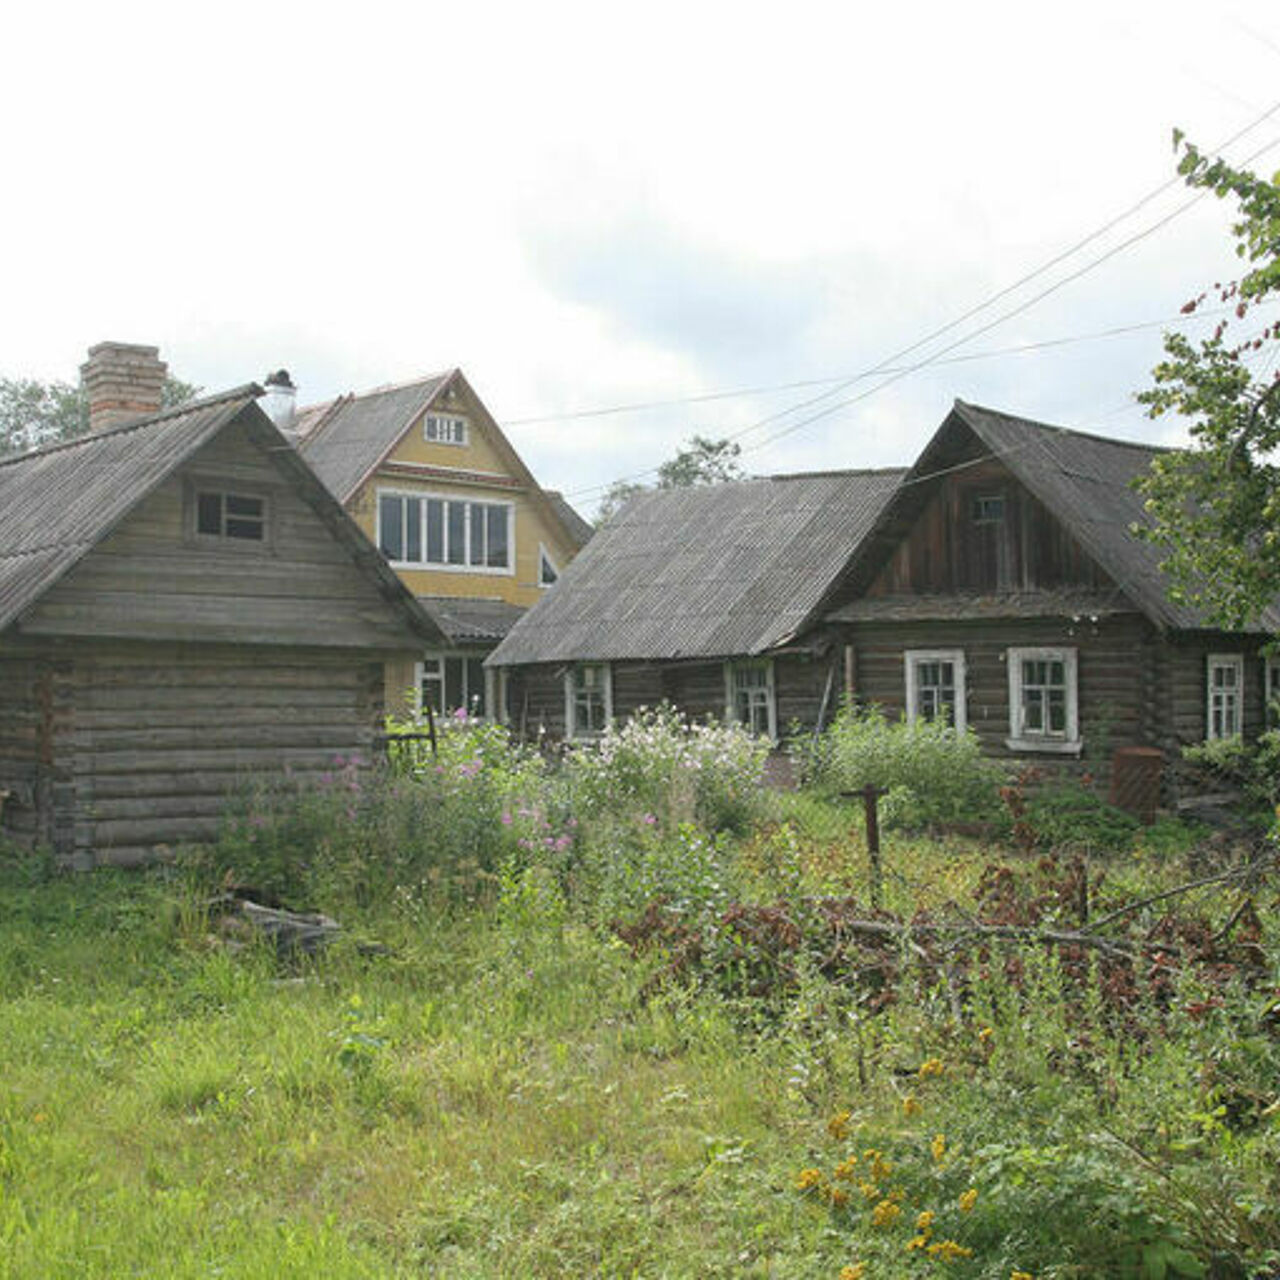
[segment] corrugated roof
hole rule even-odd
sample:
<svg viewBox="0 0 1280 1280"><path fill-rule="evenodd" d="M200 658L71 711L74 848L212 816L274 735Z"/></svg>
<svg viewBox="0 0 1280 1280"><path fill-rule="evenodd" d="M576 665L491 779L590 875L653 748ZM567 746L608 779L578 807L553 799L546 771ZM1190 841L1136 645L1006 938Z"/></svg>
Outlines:
<svg viewBox="0 0 1280 1280"><path fill-rule="evenodd" d="M371 472L397 443L451 375L447 373L424 378L417 381L363 394L345 396L327 405L304 408L294 425L302 435L299 445L301 452L332 493L345 504Z"/></svg>
<svg viewBox="0 0 1280 1280"><path fill-rule="evenodd" d="M1119 592L1095 592L1085 589L1060 588L1051 590L996 593L961 592L942 594L862 597L828 614L829 620L843 622L870 621L884 622L992 620L1010 618L1094 618L1134 612L1134 606Z"/></svg>
<svg viewBox="0 0 1280 1280"><path fill-rule="evenodd" d="M0 629L6 626L66 572L172 470L261 395L260 388L250 384L179 409L0 461Z"/></svg>
<svg viewBox="0 0 1280 1280"><path fill-rule="evenodd" d="M1149 470L1152 459L1167 450L1144 444L1116 440L1036 422L956 400L953 416L966 424L1048 510L1056 516L1134 604L1157 624L1178 629L1196 629L1208 626L1204 610L1168 599L1168 578L1161 572L1162 548L1133 536L1132 526L1149 522L1141 497L1132 487L1132 481ZM1280 610L1272 606L1259 620L1259 631L1280 630Z"/></svg>
<svg viewBox="0 0 1280 1280"><path fill-rule="evenodd" d="M545 597L524 616L489 659L493 665L580 660L662 660L760 653L788 642L811 619L903 474L901 470L843 472L766 478L708 486L651 491L637 496L598 531Z"/></svg>
<svg viewBox="0 0 1280 1280"><path fill-rule="evenodd" d="M418 596L417 601L438 626L451 644L493 644L505 637L521 616L526 612L525 608L502 600L476 599Z"/></svg>
<svg viewBox="0 0 1280 1280"><path fill-rule="evenodd" d="M187 459L237 418L273 455L320 518L393 608L399 611L412 633L433 643L442 643L442 632L418 604L373 545L301 457L255 403L263 391L254 383L156 415L0 461L0 631L14 621Z"/></svg>

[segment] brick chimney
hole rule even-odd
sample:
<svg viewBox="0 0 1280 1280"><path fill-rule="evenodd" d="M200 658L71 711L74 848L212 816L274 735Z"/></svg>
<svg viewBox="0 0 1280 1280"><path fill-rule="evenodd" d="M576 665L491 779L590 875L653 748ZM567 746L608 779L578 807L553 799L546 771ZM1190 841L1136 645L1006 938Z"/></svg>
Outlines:
<svg viewBox="0 0 1280 1280"><path fill-rule="evenodd" d="M90 431L104 430L134 419L156 413L161 409L167 365L159 359L159 349L153 346L103 341L89 349L88 359L81 367L81 385L88 401Z"/></svg>

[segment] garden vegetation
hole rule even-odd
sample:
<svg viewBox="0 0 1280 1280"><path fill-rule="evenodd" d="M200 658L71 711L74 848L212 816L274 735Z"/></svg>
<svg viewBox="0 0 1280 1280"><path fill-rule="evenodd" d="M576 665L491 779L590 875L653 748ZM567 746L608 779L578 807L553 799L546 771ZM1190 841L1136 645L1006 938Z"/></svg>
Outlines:
<svg viewBox="0 0 1280 1280"><path fill-rule="evenodd" d="M774 1276L864 1280L881 1277L1265 1277L1280 1273L1280 927L1274 831L1217 840L1167 819L1148 829L1120 819L1086 786L1055 790L995 774L964 736L847 711L808 758L810 783L788 795L764 787L765 746L736 728L685 724L664 707L556 758L513 744L501 728L457 718L441 728L438 751L405 741L385 764L340 759L321 781L247 792L216 843L147 873L62 877L32 854L0 853L0 1277ZM340 938L316 956L292 953L225 928L229 886L340 920ZM860 811L840 795L868 782L888 789L882 891L873 910ZM954 828L978 817L990 825L980 842Z"/></svg>

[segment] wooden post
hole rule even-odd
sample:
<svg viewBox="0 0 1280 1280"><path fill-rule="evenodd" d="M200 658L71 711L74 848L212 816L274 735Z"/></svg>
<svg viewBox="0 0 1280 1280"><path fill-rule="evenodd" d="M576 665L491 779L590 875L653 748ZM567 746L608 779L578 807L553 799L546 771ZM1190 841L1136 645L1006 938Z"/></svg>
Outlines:
<svg viewBox="0 0 1280 1280"><path fill-rule="evenodd" d="M882 897L882 866L880 852L877 802L879 797L887 793L887 789L867 784L859 791L840 792L842 797L851 799L861 796L864 803L865 827L870 873L871 904L874 909L880 909Z"/></svg>

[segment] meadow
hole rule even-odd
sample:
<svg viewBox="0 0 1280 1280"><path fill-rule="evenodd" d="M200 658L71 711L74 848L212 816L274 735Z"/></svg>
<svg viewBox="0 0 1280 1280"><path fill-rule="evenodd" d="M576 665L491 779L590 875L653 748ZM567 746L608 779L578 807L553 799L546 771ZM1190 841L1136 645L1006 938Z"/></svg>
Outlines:
<svg viewBox="0 0 1280 1280"><path fill-rule="evenodd" d="M1046 798L945 754L964 745L914 740L875 750L909 761L894 787L876 907L859 810L838 798L841 759L865 728L846 724L800 793L773 796L759 785L763 748L733 729L683 727L658 711L578 757L549 763L491 726L452 725L436 758L414 745L384 771L343 760L318 789L247 793L219 843L147 872L61 876L35 855L0 852L0 1277L772 1276L777 1277L1262 1277L1280 1273L1280 926L1274 839L1254 832L1228 841L1167 821L1141 830L1098 802ZM317 955L287 954L226 927L229 883L340 919L341 937ZM952 816L988 815L983 839L944 834L938 803ZM959 791L954 803L928 784L941 772Z"/></svg>

